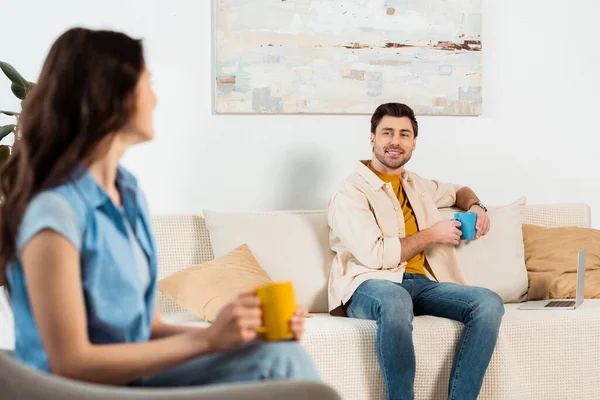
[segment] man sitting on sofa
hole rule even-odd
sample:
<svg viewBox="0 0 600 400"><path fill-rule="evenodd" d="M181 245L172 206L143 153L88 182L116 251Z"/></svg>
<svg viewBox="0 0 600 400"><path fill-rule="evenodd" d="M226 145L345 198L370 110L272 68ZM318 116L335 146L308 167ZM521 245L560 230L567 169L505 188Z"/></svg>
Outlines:
<svg viewBox="0 0 600 400"><path fill-rule="evenodd" d="M486 210L472 190L466 187L425 179L404 169L416 146L418 126L413 110L405 104L389 103L378 106L371 119L371 144L373 155L371 161L359 161L355 171L332 198L329 207L330 245L335 254L329 281L329 307L333 314L341 306L346 316L377 321L376 350L389 400L413 399L416 364L412 333L413 316L429 315L461 321L464 325L454 358L448 388L448 399L477 399L488 364L494 350L504 309L501 297L487 289L464 285L464 278L457 263L454 246L458 245L461 234L459 221L441 220L438 208L453 206L476 213L476 238L489 232L490 224Z"/></svg>

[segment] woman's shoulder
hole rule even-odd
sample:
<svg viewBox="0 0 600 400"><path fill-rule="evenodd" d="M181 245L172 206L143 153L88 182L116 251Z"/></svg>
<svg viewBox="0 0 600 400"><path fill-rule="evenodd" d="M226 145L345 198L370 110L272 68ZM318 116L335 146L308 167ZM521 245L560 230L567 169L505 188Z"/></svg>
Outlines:
<svg viewBox="0 0 600 400"><path fill-rule="evenodd" d="M79 249L81 246L83 227L83 215L77 212L77 207L71 199L59 190L46 190L36 195L30 202L27 207L19 228L19 233L17 239L17 250L20 252L25 245L38 233L43 230L49 229L59 233L70 241Z"/></svg>
<svg viewBox="0 0 600 400"><path fill-rule="evenodd" d="M60 210L64 211L69 209L73 209L71 203L65 194L60 191L56 190L46 190L41 192L34 196L27 207L27 211L41 209L50 211L51 210Z"/></svg>
<svg viewBox="0 0 600 400"><path fill-rule="evenodd" d="M86 208L82 201L81 197L70 182L65 183L42 191L35 195L30 201L26 210L26 214L31 213L49 213L62 216L72 215L71 214L79 216L79 218L83 218Z"/></svg>

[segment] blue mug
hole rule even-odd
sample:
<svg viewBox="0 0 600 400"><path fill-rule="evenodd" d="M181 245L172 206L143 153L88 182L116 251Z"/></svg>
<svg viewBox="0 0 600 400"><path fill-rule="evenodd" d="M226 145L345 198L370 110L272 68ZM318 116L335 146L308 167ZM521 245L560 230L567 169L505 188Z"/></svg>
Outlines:
<svg viewBox="0 0 600 400"><path fill-rule="evenodd" d="M459 221L462 225L458 228L462 233L460 240L474 240L476 236L476 226L477 214L474 212L460 212L455 214L453 220Z"/></svg>

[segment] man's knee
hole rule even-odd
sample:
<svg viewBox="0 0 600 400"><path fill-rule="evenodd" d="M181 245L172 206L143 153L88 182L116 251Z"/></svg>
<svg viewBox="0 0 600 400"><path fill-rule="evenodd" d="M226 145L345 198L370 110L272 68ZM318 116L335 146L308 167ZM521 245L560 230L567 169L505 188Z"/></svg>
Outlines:
<svg viewBox="0 0 600 400"><path fill-rule="evenodd" d="M260 346L260 359L259 364L262 369L265 379L284 379L307 380L320 380L314 363L302 345L294 341L287 341L285 342L265 343Z"/></svg>
<svg viewBox="0 0 600 400"><path fill-rule="evenodd" d="M408 324L412 323L414 314L413 307L412 298L408 291L398 284L393 282L382 280L369 280L360 285L353 297L349 307L352 315L357 318L372 319L380 321L384 323L397 325Z"/></svg>
<svg viewBox="0 0 600 400"><path fill-rule="evenodd" d="M403 292L399 292L397 297L383 300L380 307L379 317L378 318L384 323L396 325L401 325L412 324L414 313L412 299L410 295L405 291Z"/></svg>
<svg viewBox="0 0 600 400"><path fill-rule="evenodd" d="M504 304L502 298L494 292L485 288L477 288L479 293L478 294L478 299L476 310L479 318L487 319L490 323L495 323L499 324L504 314L505 310Z"/></svg>

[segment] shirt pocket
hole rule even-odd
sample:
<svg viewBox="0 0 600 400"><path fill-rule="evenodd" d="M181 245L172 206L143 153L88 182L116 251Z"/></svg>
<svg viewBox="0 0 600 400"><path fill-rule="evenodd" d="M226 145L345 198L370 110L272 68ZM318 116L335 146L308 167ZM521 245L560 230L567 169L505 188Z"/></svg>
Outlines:
<svg viewBox="0 0 600 400"><path fill-rule="evenodd" d="M382 190L381 190L372 194L372 195L369 199L375 218L381 230L384 237L397 237L404 234L404 217L400 206L397 201L395 202ZM400 220L403 224L399 224Z"/></svg>

